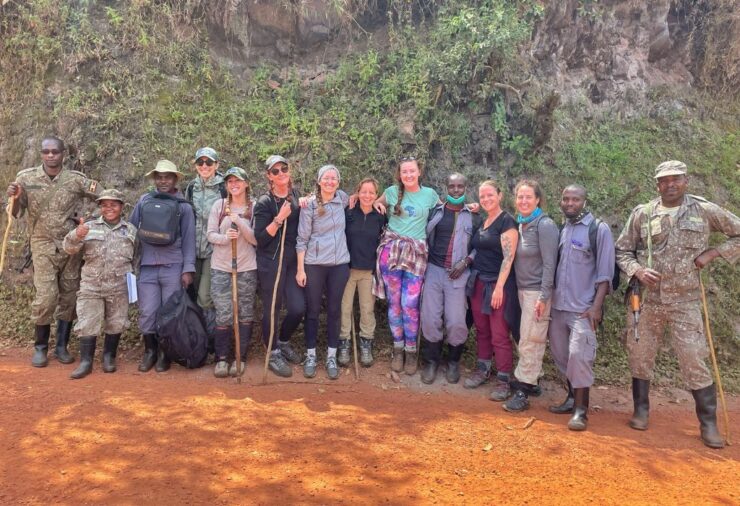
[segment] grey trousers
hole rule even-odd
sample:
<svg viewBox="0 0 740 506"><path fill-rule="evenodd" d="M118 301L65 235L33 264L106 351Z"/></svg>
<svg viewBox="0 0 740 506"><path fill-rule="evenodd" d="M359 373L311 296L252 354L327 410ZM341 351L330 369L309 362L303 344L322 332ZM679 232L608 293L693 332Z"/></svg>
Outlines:
<svg viewBox="0 0 740 506"><path fill-rule="evenodd" d="M176 292L183 286L181 280L183 264L167 264L169 265L150 266L142 265L137 283L139 315L139 327L142 334L156 333L156 314L158 309Z"/></svg>
<svg viewBox="0 0 740 506"><path fill-rule="evenodd" d="M424 276L424 282L421 306L420 320L423 337L428 341L434 343L443 341L445 329L446 331L448 345L455 346L465 343L468 337L468 329L466 323L467 301L465 291L465 283L458 283L462 286L454 287L445 269L429 263Z"/></svg>
<svg viewBox="0 0 740 506"><path fill-rule="evenodd" d="M584 388L589 387L594 383L593 367L597 346L596 334L591 327L588 319L579 317L579 313L558 310L553 308L551 312L551 319L548 331L551 352L555 363L559 370L571 383L573 388Z"/></svg>

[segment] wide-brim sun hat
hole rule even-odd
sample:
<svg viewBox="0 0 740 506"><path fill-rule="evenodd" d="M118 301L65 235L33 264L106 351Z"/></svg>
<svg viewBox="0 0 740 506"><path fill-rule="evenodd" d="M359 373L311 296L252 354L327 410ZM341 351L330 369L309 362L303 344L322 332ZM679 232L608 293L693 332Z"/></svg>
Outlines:
<svg viewBox="0 0 740 506"><path fill-rule="evenodd" d="M179 181L185 175L178 170L175 164L168 160L164 159L158 161L154 169L147 173L144 177L150 178L154 177L155 173L171 173L176 175Z"/></svg>

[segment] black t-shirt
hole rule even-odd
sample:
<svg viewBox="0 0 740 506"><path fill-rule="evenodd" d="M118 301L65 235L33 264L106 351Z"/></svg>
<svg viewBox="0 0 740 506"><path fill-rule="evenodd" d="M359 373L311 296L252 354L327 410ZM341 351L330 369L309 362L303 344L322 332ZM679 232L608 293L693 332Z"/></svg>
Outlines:
<svg viewBox="0 0 740 506"><path fill-rule="evenodd" d="M428 262L439 267L446 268L452 267L448 263L448 257L450 242L452 241L455 225L456 214L461 210L456 211L445 206L442 217L435 227L434 242L429 252Z"/></svg>
<svg viewBox="0 0 740 506"><path fill-rule="evenodd" d="M517 228L516 222L512 216L504 211L498 216L488 228L484 228L482 225L475 230L472 239L472 246L476 251L476 255L472 265L473 269L478 270L481 274L494 277L498 275L503 261L503 253L501 245L501 235L506 231Z"/></svg>
<svg viewBox="0 0 740 506"><path fill-rule="evenodd" d="M345 228L348 248L350 255L350 268L361 270L374 270L376 265L377 251L382 231L387 219L373 209L370 213L365 214L358 203L354 208L346 210L346 223Z"/></svg>

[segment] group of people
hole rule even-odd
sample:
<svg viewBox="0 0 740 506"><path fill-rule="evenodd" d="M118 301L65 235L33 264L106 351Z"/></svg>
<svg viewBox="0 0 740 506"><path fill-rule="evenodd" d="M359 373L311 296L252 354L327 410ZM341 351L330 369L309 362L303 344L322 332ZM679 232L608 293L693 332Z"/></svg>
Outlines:
<svg viewBox="0 0 740 506"><path fill-rule="evenodd" d="M293 185L289 160L275 154L265 161L268 192L252 201L247 173L237 166L220 172L218 152L207 146L196 151L194 161L197 176L180 192L183 175L171 161L160 160L148 174L156 189L140 197L127 221L122 218L124 199L118 190L104 190L82 173L63 169L65 144L54 136L41 141L42 165L19 172L7 189L15 216L28 211L36 293L31 316L35 324L34 367L46 366L51 324L57 320L55 356L64 364L75 361L67 349L72 323L80 341L80 363L70 377L79 379L91 373L97 337L103 325L103 371L114 372L119 338L128 325L128 274L137 270L139 322L145 350L138 370L167 371L170 360L157 344L156 312L177 290L190 287L212 330L216 377L238 376L244 373L258 289L262 305L262 337L269 350L269 369L281 377L292 376L292 364L302 364L305 378L317 375L319 318L325 306L327 347L324 366L328 378L335 380L351 360L350 336L354 331L354 299L359 297L359 362L372 366L376 297L387 299L389 325L393 342L392 371L414 375L422 358L421 381L434 383L446 353L445 381L456 384L460 379L460 363L472 320L477 347L477 364L463 385L469 389L492 383L490 398L512 413L527 410L530 397L542 394L538 384L548 339L554 363L568 385L566 399L549 411L571 415L568 426L574 432L587 429L589 397L603 305L621 271L642 289L641 314L637 330L630 311L627 330L641 339L626 338L635 408L630 427L648 429L649 391L656 353L667 325L684 378L695 399L703 442L714 449L724 446L716 424L716 389L704 360L708 354L698 300L699 270L719 256L734 264L740 254L740 218L699 197L688 194L687 165L677 161L662 162L654 171L659 197L634 209L615 245L609 226L588 211L586 188L575 184L565 187L559 200L564 219L561 227L543 211L545 195L537 181L524 179L514 189L515 215L504 210L504 188L491 179L478 184L478 203L467 202L468 185L464 174L449 174L445 199L421 183L423 166L412 156L397 162L394 183L381 193L378 181L366 177L349 194L343 190L340 170L332 164L319 168L312 196L302 197ZM241 364L235 360L232 291L233 269L236 273ZM290 338L303 320L305 353L296 352ZM83 220L85 198L98 202L100 217ZM709 233L718 231L730 238L717 247L709 247ZM514 345L519 359L514 369Z"/></svg>

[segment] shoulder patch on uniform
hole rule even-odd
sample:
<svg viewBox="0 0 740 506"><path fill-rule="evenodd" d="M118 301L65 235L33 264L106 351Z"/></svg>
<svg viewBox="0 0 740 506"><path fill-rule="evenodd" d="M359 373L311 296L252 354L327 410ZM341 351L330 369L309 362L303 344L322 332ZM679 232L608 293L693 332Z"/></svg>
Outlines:
<svg viewBox="0 0 740 506"><path fill-rule="evenodd" d="M88 183L88 189L87 187L88 192L92 193L96 193L98 187L98 183L94 180L89 180Z"/></svg>

